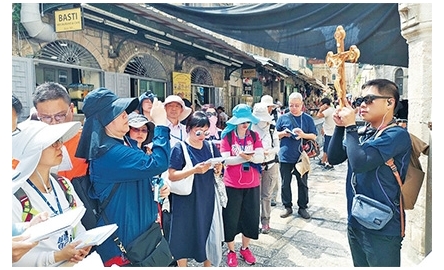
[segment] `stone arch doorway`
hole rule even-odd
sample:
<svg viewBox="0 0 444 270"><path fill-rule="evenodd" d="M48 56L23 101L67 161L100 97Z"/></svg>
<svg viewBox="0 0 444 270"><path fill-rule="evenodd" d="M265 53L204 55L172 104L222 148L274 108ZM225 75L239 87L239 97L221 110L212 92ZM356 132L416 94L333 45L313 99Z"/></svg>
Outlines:
<svg viewBox="0 0 444 270"><path fill-rule="evenodd" d="M212 76L208 71L208 70L202 67L195 67L191 72L192 101L193 106L196 111L200 109L203 104L212 103L214 104L216 95Z"/></svg>
<svg viewBox="0 0 444 270"><path fill-rule="evenodd" d="M165 69L161 63L158 59L149 54L138 54L129 60L123 72L130 75L130 91L132 97L136 97L149 90L156 94L159 99L163 101L166 96L166 91L167 73Z"/></svg>

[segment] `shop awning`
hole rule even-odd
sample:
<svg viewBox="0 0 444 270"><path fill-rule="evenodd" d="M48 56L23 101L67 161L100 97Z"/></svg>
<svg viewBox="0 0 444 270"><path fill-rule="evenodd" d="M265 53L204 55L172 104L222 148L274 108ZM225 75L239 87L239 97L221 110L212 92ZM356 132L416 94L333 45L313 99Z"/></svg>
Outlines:
<svg viewBox="0 0 444 270"><path fill-rule="evenodd" d="M397 3L336 3L332 4L306 3L250 4L245 4L233 6L207 7L199 7L148 3L153 7L181 19L222 35L253 45L274 51L311 58L324 59L328 51L336 52L336 42L334 38L334 33L338 25L342 25L346 31L345 46L347 50L352 45L357 45L361 52L359 63L408 67L408 46L405 39L401 36L400 17Z"/></svg>

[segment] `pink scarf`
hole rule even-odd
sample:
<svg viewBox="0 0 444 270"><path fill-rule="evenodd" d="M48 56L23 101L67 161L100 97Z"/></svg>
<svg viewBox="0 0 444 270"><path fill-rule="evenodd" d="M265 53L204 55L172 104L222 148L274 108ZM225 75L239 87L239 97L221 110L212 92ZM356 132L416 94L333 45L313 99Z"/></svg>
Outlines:
<svg viewBox="0 0 444 270"><path fill-rule="evenodd" d="M210 120L210 125L209 130L210 136L215 136L216 139L219 139L218 128L216 126L217 120L217 116L212 116L208 119Z"/></svg>

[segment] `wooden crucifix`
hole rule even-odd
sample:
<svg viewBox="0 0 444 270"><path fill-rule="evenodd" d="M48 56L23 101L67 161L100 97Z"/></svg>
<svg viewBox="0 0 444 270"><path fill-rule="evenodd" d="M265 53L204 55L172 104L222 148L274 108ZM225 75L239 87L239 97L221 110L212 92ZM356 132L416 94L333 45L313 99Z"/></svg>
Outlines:
<svg viewBox="0 0 444 270"><path fill-rule="evenodd" d="M326 56L326 63L330 68L335 66L338 70L338 75L334 83L335 88L339 99L339 103L341 108L347 105L348 102L346 98L346 92L345 69L345 61L349 61L353 63L357 62L360 55L360 52L356 45L352 45L349 50L350 51L344 52L344 40L346 35L345 31L340 24L336 29L334 36L336 41L337 49L337 54L333 54L333 52L329 51Z"/></svg>

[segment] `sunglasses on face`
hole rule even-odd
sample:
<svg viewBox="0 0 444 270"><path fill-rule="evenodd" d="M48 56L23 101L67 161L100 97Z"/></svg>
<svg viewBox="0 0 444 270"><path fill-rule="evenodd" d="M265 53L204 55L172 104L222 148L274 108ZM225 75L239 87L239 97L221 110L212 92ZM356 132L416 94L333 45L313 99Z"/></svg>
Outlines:
<svg viewBox="0 0 444 270"><path fill-rule="evenodd" d="M218 114L215 112L206 112L207 117L215 116Z"/></svg>
<svg viewBox="0 0 444 270"><path fill-rule="evenodd" d="M370 105L374 100L379 99L389 99L394 97L387 96L369 95L366 96L362 97L358 97L355 102L357 106L359 106L363 103L367 104L365 105Z"/></svg>
<svg viewBox="0 0 444 270"><path fill-rule="evenodd" d="M196 136L199 137L203 135L207 136L211 133L207 130L208 131L198 130L197 130L195 133Z"/></svg>
<svg viewBox="0 0 444 270"><path fill-rule="evenodd" d="M148 129L138 128L131 127L131 129L133 132L140 133L140 132L143 133L148 133Z"/></svg>

